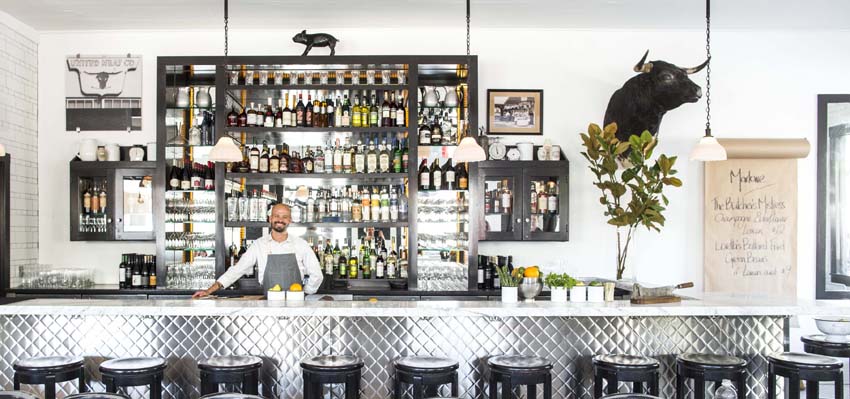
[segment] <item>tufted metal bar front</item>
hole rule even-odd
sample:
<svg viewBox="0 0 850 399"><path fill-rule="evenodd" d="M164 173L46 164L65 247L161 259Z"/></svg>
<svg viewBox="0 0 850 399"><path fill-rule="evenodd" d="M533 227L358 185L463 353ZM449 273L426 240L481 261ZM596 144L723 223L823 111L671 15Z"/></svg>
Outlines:
<svg viewBox="0 0 850 399"><path fill-rule="evenodd" d="M748 398L765 397L767 363L763 355L784 350L786 316L552 317L449 316L445 317L293 316L176 316L93 315L80 316L54 315L0 315L0 382L6 390L12 387L12 362L23 357L60 354L84 356L91 390L103 391L96 365L106 359L133 356L158 356L168 359L165 381L165 398L195 398L199 396L199 374L195 365L198 359L214 355L251 354L264 358L261 393L269 397L302 398L302 385L299 361L312 355L350 352L364 359L362 394L364 398L387 398L390 394L392 374L391 361L398 356L427 354L451 357L460 361L460 391L463 398L483 399L487 391L482 366L486 356L504 353L521 353L547 357L554 362L553 377L554 396L560 398L592 398L592 370L590 358L593 354L619 352L653 356L661 361L661 397L672 397L674 393L674 356L682 352L697 351L734 354L748 360ZM60 392L76 392L72 384L65 384ZM147 393L139 390L130 393L137 397Z"/></svg>

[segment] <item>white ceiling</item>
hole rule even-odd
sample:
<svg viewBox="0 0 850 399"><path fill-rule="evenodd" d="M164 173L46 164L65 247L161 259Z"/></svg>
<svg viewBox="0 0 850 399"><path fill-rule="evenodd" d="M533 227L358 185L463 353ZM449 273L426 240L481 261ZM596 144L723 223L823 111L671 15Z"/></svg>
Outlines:
<svg viewBox="0 0 850 399"><path fill-rule="evenodd" d="M519 27L594 29L703 29L705 5L703 0L472 0L473 27L505 28ZM328 28L464 26L464 0L326 0L322 1L264 0L230 0L231 26L237 29L297 29L319 27ZM223 0L0 0L0 9L39 31L85 30L222 29ZM715 0L712 4L712 28L754 30L791 29L819 30L850 29L850 0Z"/></svg>

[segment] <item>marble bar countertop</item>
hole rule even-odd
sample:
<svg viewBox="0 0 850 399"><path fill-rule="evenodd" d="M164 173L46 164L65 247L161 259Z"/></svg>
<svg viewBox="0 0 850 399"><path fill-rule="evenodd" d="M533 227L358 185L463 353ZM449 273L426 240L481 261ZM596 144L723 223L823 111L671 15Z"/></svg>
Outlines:
<svg viewBox="0 0 850 399"><path fill-rule="evenodd" d="M366 301L318 301L294 302L273 302L262 300L218 299L190 300L81 299L33 299L0 306L0 315L55 315L60 314L78 316L121 315L156 316L259 316L282 317L323 316L352 317L460 317L464 316L521 317L611 317L640 316L751 316L850 315L850 301L822 301L772 298L760 296L739 296L712 294L699 299L686 299L679 303L648 305L632 305L627 300L604 303L556 303L541 299L535 302L506 304L498 301L379 301L374 303Z"/></svg>

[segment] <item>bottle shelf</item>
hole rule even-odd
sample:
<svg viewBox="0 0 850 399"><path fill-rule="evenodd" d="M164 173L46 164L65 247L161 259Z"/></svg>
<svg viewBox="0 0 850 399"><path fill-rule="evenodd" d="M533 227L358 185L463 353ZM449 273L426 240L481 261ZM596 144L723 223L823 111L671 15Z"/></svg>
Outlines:
<svg viewBox="0 0 850 399"><path fill-rule="evenodd" d="M348 90L361 91L365 90L370 91L374 90L379 91L388 90L392 91L403 90L407 90L410 86L403 84L312 84L298 84L294 85L290 84L278 85L246 85L228 85L227 90L265 91L290 90Z"/></svg>
<svg viewBox="0 0 850 399"><path fill-rule="evenodd" d="M185 252L204 251L215 251L215 248L166 248L166 251L180 251Z"/></svg>
<svg viewBox="0 0 850 399"><path fill-rule="evenodd" d="M379 228L391 228L408 227L410 222L404 221L398 221L396 222L311 222L297 223L293 222L291 226L295 227L336 228L334 227L353 228L366 228L370 227ZM237 221L229 221L225 223L225 227L269 227L269 222L259 222L255 221L251 222Z"/></svg>
<svg viewBox="0 0 850 399"><path fill-rule="evenodd" d="M350 181L385 181L402 180L408 177L408 173L374 173L370 174L366 173L359 174L351 173L328 173L294 174L246 173L228 172L225 176L226 179L237 179L244 178L248 184L271 184L280 183L289 180L320 179L320 180L343 179Z"/></svg>
<svg viewBox="0 0 850 399"><path fill-rule="evenodd" d="M343 133L347 132L356 133L384 133L407 132L409 127L265 127L253 126L251 127L227 127L225 131L233 133L259 134L270 133L305 132L311 132L322 133L320 132L331 133L338 132Z"/></svg>

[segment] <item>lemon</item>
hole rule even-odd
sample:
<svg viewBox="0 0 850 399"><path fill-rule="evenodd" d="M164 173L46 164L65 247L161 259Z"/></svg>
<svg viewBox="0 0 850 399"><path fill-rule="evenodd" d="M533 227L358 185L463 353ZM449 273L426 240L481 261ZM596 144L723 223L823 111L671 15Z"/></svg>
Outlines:
<svg viewBox="0 0 850 399"><path fill-rule="evenodd" d="M303 289L302 285L297 283L290 284L289 291L298 292L302 291Z"/></svg>
<svg viewBox="0 0 850 399"><path fill-rule="evenodd" d="M378 299L373 297L368 300L368 302L373 303L377 303L378 301Z"/></svg>
<svg viewBox="0 0 850 399"><path fill-rule="evenodd" d="M278 292L282 290L282 287L278 284L276 284L276 285L269 290L269 291Z"/></svg>
<svg viewBox="0 0 850 399"><path fill-rule="evenodd" d="M536 267L533 267L525 269L524 274L523 276L527 278L538 278L540 275L539 271Z"/></svg>

